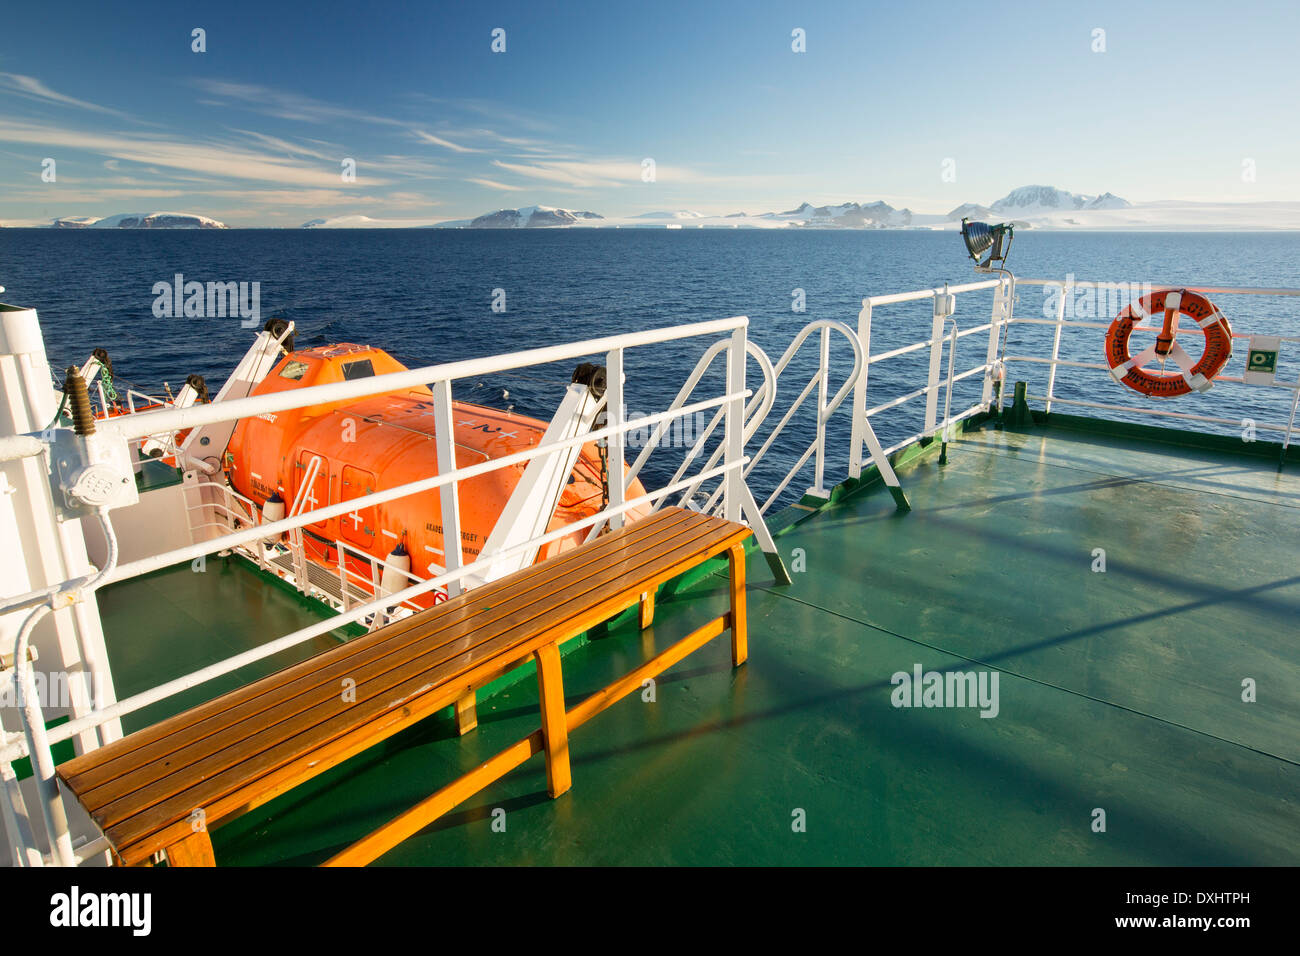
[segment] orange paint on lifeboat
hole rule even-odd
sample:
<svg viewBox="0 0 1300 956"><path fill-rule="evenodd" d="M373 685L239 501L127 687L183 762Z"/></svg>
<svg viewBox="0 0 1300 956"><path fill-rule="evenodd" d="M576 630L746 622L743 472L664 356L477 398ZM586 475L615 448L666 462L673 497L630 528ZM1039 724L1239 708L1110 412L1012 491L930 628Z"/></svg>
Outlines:
<svg viewBox="0 0 1300 956"><path fill-rule="evenodd" d="M232 487L261 506L275 492L291 507L317 456L321 459L301 510L311 510L438 474L431 391L423 386L363 398L262 415L239 421L228 447L226 467ZM304 527L304 545L311 559L337 571L340 540L349 566L364 581L370 581L371 565L357 552L383 559L401 542L410 556L412 573L424 579L444 571L441 506L437 489L369 507ZM292 352L250 394L260 395L407 370L383 350L352 344L342 344ZM453 402L457 464L460 468L522 451L541 443L547 424L527 417L463 402ZM527 465L520 462L458 483L464 563L475 561ZM599 453L594 442L585 444L547 531L597 513L602 507ZM583 529L544 547L537 560L579 545L590 529ZM628 499L645 494L639 480L627 488ZM629 511L627 518L634 521L649 511Z"/></svg>

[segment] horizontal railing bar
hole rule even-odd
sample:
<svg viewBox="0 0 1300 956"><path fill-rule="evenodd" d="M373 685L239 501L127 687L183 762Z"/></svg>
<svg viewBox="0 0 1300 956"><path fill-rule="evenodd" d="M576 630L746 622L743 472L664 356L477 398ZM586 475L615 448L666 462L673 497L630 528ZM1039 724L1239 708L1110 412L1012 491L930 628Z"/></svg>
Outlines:
<svg viewBox="0 0 1300 956"><path fill-rule="evenodd" d="M1035 364L1042 364L1102 370L1106 370L1110 367L1103 363L1082 362L1073 360L1045 358L1033 356L1010 355L1004 358L1004 363L1021 362Z"/></svg>
<svg viewBox="0 0 1300 956"><path fill-rule="evenodd" d="M945 423L939 423L936 427L936 431L942 431L946 427L964 420L986 410L986 406L982 403L977 403L965 411L952 417ZM891 455L928 436L925 431L920 431L883 450L886 457Z"/></svg>
<svg viewBox="0 0 1300 956"><path fill-rule="evenodd" d="M1023 324L1072 327L1098 329L1108 329L1111 324L1107 322L1090 322L1079 320L1063 320L1059 323L1053 319L1041 318L1015 318L1009 323L1013 325ZM1133 325L1133 332L1161 331L1160 326ZM1245 339L1261 333L1239 332L1231 332L1232 338ZM1300 342L1300 337L1288 336L1270 336L1286 342Z"/></svg>
<svg viewBox="0 0 1300 956"><path fill-rule="evenodd" d="M945 293L952 294L994 288L1003 283L1003 279L993 279L951 286L946 286L912 292L872 296L863 299L862 305L876 307L876 306L929 299L936 295Z"/></svg>
<svg viewBox="0 0 1300 956"><path fill-rule="evenodd" d="M867 364L873 364L877 362L892 358L915 351L933 346L935 340L932 338L884 352L870 358Z"/></svg>
<svg viewBox="0 0 1300 956"><path fill-rule="evenodd" d="M937 384L934 386L924 386L870 409L865 412L865 416L868 418L880 412L903 404L911 400L927 393L933 388L938 388Z"/></svg>
<svg viewBox="0 0 1300 956"><path fill-rule="evenodd" d="M956 383L972 376L987 371L987 365L980 365L972 368L965 372L958 374L951 379L951 383Z"/></svg>
<svg viewBox="0 0 1300 956"><path fill-rule="evenodd" d="M1300 296L1300 289L1290 288L1196 286L1183 283L1163 282L1100 282L1076 279L1070 281L1071 288L1124 289L1140 288L1149 286L1153 288L1173 288L1208 295L1234 294L1264 296ZM1016 286L1063 286L1067 284L1061 279L1034 279L1015 277Z"/></svg>
<svg viewBox="0 0 1300 956"><path fill-rule="evenodd" d="M1009 356L1003 361L1037 364L1057 365L1105 371L1109 371L1109 366L1103 363L1092 363L1061 359L1042 358L1033 356ZM1275 380L1269 383L1262 383L1254 387L1267 387L1285 389L1293 391L1300 387L1300 381L1293 382ZM1227 376L1219 375L1214 377L1213 382L1219 382L1245 384L1243 376ZM1053 401L1057 400L1053 395Z"/></svg>
<svg viewBox="0 0 1300 956"><path fill-rule="evenodd" d="M946 386L947 382L944 380L931 385L924 386L868 410L864 413L866 417L870 417L882 411L898 406L933 390L937 390ZM987 370L987 364L980 364L953 377L954 383Z"/></svg>
<svg viewBox="0 0 1300 956"><path fill-rule="evenodd" d="M527 366L548 364L610 351L663 343L679 339L726 333L748 325L748 317L740 316L730 318L603 337L574 343L436 365L371 377L189 407L184 409L168 409L115 418L100 427L123 438L134 438L162 432L168 432L273 412L364 397L423 386L432 383L497 373Z"/></svg>

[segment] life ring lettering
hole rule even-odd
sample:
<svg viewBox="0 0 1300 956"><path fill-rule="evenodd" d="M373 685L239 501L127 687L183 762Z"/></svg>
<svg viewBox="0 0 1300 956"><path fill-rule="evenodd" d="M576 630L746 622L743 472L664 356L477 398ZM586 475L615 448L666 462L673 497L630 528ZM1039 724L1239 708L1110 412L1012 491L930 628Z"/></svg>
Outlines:
<svg viewBox="0 0 1300 956"><path fill-rule="evenodd" d="M1197 391L1207 391L1231 356L1232 336L1227 320L1209 300L1200 294L1183 289L1165 289L1155 291L1128 305L1112 322L1106 334L1106 355L1111 374L1116 380L1142 394L1155 398L1171 398ZM1181 315L1191 319L1206 341L1200 361L1195 361L1177 341L1178 321ZM1155 343L1135 355L1131 354L1129 340L1132 333L1148 317L1159 322ZM1162 363L1170 360L1175 368L1170 372L1148 370L1145 366L1154 361Z"/></svg>

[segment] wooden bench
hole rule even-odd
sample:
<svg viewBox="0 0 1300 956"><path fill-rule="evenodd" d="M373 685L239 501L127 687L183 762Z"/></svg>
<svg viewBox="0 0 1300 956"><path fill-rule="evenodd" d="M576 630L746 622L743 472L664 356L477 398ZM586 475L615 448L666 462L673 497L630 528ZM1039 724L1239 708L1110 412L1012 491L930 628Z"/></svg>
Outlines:
<svg viewBox="0 0 1300 956"><path fill-rule="evenodd" d="M329 860L326 865L364 865L539 752L545 752L548 792L555 798L570 789L569 732L727 629L731 629L734 666L747 659L743 544L751 531L742 525L677 508L666 508L643 520L318 655L59 766L58 777L104 831L119 864L146 864L164 852L169 866L215 864L208 829L260 805L452 704L461 734L474 728L475 691L512 669L536 659L542 727ZM695 566L724 552L730 556L730 610L566 712L559 645L640 602L642 628L653 620L655 588Z"/></svg>

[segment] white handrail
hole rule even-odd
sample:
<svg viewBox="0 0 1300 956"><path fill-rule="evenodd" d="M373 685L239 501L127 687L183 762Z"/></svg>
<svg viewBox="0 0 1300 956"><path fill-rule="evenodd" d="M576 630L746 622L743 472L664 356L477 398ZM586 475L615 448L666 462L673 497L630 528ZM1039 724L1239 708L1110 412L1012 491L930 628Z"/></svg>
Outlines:
<svg viewBox="0 0 1300 956"><path fill-rule="evenodd" d="M679 339L733 332L748 326L747 316L722 319L599 338L566 345L553 346L477 359L472 359L351 380L177 409L158 410L113 419L99 427L122 438L136 438L159 432L179 430L285 410L362 398L384 393L417 388L438 382L492 374L528 366L548 364L610 351L658 344Z"/></svg>
<svg viewBox="0 0 1300 956"><path fill-rule="evenodd" d="M1148 280L1137 282L1081 280L1075 277L1068 280L1070 285L1077 289L1081 287L1088 288L1122 290L1147 287L1154 288L1172 288L1207 295L1229 295L1278 296L1289 297L1300 296L1300 288L1241 287L1193 285L1176 282L1156 282ZM1066 280L1041 278L1029 279L1016 276L1017 285L1040 286L1066 286Z"/></svg>

